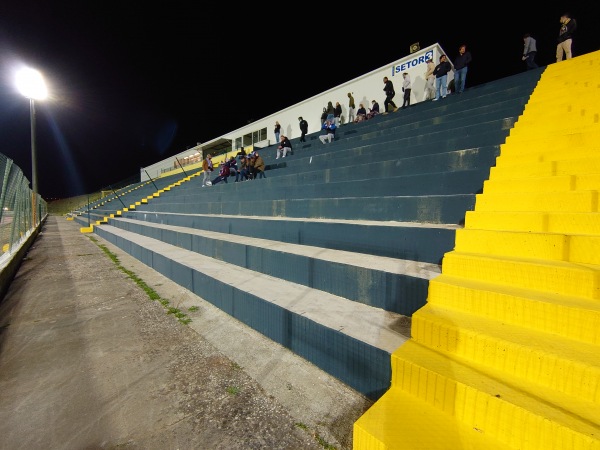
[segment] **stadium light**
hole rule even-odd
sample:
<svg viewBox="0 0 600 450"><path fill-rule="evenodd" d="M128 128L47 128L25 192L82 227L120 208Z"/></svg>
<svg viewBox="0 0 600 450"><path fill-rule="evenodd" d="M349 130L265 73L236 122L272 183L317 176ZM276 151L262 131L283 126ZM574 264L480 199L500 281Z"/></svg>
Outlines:
<svg viewBox="0 0 600 450"><path fill-rule="evenodd" d="M32 189L35 195L38 195L37 174L36 143L35 124L35 100L42 100L46 98L48 94L46 84L40 72L30 68L25 68L18 71L16 78L17 87L21 94L30 100L30 115L31 137L31 153L32 175Z"/></svg>

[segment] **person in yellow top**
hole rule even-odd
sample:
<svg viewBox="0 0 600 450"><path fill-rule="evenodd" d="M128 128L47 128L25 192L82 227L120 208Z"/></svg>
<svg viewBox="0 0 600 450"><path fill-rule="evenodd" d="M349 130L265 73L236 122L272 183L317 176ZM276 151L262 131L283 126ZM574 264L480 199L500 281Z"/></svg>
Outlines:
<svg viewBox="0 0 600 450"><path fill-rule="evenodd" d="M353 96L351 92L348 92L347 95L349 99L348 110L348 119L347 123L352 123L355 119L355 101Z"/></svg>
<svg viewBox="0 0 600 450"><path fill-rule="evenodd" d="M214 171L212 160L212 155L208 154L202 163L203 175L202 188L206 185L207 180L209 179L210 173Z"/></svg>

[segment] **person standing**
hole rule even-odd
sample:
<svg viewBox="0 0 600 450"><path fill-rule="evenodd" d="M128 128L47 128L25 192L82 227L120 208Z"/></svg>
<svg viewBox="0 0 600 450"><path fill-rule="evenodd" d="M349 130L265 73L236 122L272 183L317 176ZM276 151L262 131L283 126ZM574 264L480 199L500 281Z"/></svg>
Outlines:
<svg viewBox="0 0 600 450"><path fill-rule="evenodd" d="M332 102L330 100L327 105L327 113L326 120L334 121L334 118L335 109Z"/></svg>
<svg viewBox="0 0 600 450"><path fill-rule="evenodd" d="M308 122L301 117L299 117L299 126L301 131L300 142L306 142L306 141L305 137L308 132Z"/></svg>
<svg viewBox="0 0 600 450"><path fill-rule="evenodd" d="M526 69L528 70L538 68L536 61L535 63L535 58L537 51L536 44L536 40L529 33L525 33L523 37L524 43L524 47L522 59L526 64Z"/></svg>
<svg viewBox="0 0 600 450"><path fill-rule="evenodd" d="M566 59L572 59L572 47L573 35L577 28L576 20L570 17L570 13L564 13L560 18L561 27L559 31L558 42L556 54L557 63L563 60L563 53L565 58Z"/></svg>
<svg viewBox="0 0 600 450"><path fill-rule="evenodd" d="M432 58L428 57L426 61L427 69L425 73L425 77L426 83L424 90L424 96L423 100L432 100L435 96L435 76L433 72L435 68L435 64Z"/></svg>
<svg viewBox="0 0 600 450"><path fill-rule="evenodd" d="M334 110L334 119L336 126L337 127L341 126L340 125L342 110L341 104L338 102L337 101Z"/></svg>
<svg viewBox="0 0 600 450"><path fill-rule="evenodd" d="M454 61L454 70L455 92L458 94L463 93L465 87L468 67L472 60L471 53L466 49L466 45L462 44L459 48L459 52L457 56Z"/></svg>
<svg viewBox="0 0 600 450"><path fill-rule="evenodd" d="M384 114L388 112L390 106L392 107L394 112L398 110L398 108L394 102L393 97L395 96L395 92L394 87L392 81L387 78L389 77L383 77L384 86L383 91L385 92L386 96L384 103Z"/></svg>
<svg viewBox="0 0 600 450"><path fill-rule="evenodd" d="M281 127L280 123L277 121L276 120L274 129L275 141L277 143L279 143L280 139L280 135Z"/></svg>
<svg viewBox="0 0 600 450"><path fill-rule="evenodd" d="M410 107L410 99L412 87L410 75L404 71L403 76L403 83L402 87L403 95L403 103L401 109L406 109L409 105Z"/></svg>
<svg viewBox="0 0 600 450"><path fill-rule="evenodd" d="M214 170L212 160L212 155L209 153L203 161L202 166L203 172L203 176L202 187L205 187L207 181L209 177L211 172Z"/></svg>
<svg viewBox="0 0 600 450"><path fill-rule="evenodd" d="M327 111L326 107L323 107L323 111L321 115L321 125L323 125L327 119Z"/></svg>
<svg viewBox="0 0 600 450"><path fill-rule="evenodd" d="M355 118L355 101L353 96L351 92L348 92L347 95L349 99L348 112L348 123L354 122Z"/></svg>
<svg viewBox="0 0 600 450"><path fill-rule="evenodd" d="M446 55L442 54L440 57L440 61L438 65L434 68L434 73L436 80L436 97L431 101L437 101L440 97L445 98L447 94L447 73L452 69L451 65L447 60Z"/></svg>

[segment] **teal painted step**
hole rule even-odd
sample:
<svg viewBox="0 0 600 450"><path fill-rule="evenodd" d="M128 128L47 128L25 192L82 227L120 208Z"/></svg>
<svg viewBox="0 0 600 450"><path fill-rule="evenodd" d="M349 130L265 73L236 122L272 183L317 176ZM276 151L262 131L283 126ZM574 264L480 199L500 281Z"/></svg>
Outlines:
<svg viewBox="0 0 600 450"><path fill-rule="evenodd" d="M358 302L409 316L418 309L425 305L429 280L440 273L439 265L328 249L232 235L127 219L110 219L109 224L117 228L148 237L188 250L258 272L317 289Z"/></svg>
<svg viewBox="0 0 600 450"><path fill-rule="evenodd" d="M371 399L376 400L389 388L391 377L391 353L408 338L395 331L395 323L400 320L401 316L316 290L263 275L200 255L139 235L105 225L94 230L97 234L148 266L201 297L250 327L309 361Z"/></svg>
<svg viewBox="0 0 600 450"><path fill-rule="evenodd" d="M254 217L180 214L157 212L130 211L123 213L123 218L147 221L153 223L178 226L230 234L232 238L239 239L243 236L272 240L294 244L308 245L320 247L416 261L440 264L444 254L454 248L456 226L437 226L421 224L392 224L388 222L366 221L327 221L273 217Z"/></svg>
<svg viewBox="0 0 600 450"><path fill-rule="evenodd" d="M187 214L214 214L271 216L307 218L392 221L443 224L463 224L466 211L475 209L475 194L458 194L456 195L442 195L395 197L374 197L327 199L309 199L271 200L249 199L241 201L223 202L206 202L195 204L180 202L174 202L159 204L150 203L140 205L136 209L140 211L156 211ZM264 180L256 180L251 183L259 183Z"/></svg>

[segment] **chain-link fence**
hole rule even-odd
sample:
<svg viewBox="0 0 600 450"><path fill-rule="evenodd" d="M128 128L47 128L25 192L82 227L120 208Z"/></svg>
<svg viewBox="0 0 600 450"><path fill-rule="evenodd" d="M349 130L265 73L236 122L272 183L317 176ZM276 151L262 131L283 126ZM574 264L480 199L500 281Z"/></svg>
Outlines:
<svg viewBox="0 0 600 450"><path fill-rule="evenodd" d="M39 194L35 194L29 186L29 181L24 175L22 171L11 159L0 153L0 177L2 184L2 188L0 196L0 266L10 254L21 246L21 245L39 225L47 214L47 203Z"/></svg>

